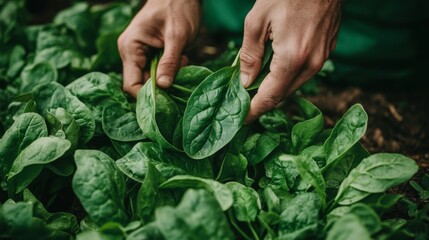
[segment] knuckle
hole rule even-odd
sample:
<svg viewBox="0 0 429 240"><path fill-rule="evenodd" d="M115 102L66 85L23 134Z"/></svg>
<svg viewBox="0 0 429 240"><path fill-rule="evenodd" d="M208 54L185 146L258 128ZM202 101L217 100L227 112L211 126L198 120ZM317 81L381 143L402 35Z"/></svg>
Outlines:
<svg viewBox="0 0 429 240"><path fill-rule="evenodd" d="M240 55L240 60L241 64L245 65L252 68L257 66L258 64L258 58L247 46L243 46Z"/></svg>
<svg viewBox="0 0 429 240"><path fill-rule="evenodd" d="M179 64L177 59L172 56L164 56L159 63L159 68L161 71L164 70L171 72L171 71L175 71L178 67Z"/></svg>
<svg viewBox="0 0 429 240"><path fill-rule="evenodd" d="M312 58L311 59L309 63L309 68L312 73L314 73L318 72L322 68L324 63L325 57L324 55L319 55L321 56L316 56Z"/></svg>
<svg viewBox="0 0 429 240"><path fill-rule="evenodd" d="M280 96L270 95L266 95L261 97L261 102L260 102L263 107L261 110L263 111L267 111L273 108L279 104L282 100L283 98Z"/></svg>

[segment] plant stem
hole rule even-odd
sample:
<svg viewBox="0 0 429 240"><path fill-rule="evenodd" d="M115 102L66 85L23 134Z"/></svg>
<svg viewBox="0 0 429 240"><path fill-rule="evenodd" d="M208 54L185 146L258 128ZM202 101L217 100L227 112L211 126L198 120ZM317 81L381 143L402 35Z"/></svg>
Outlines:
<svg viewBox="0 0 429 240"><path fill-rule="evenodd" d="M187 104L187 100L183 99L173 95L170 95L170 96L174 101L179 102L186 105Z"/></svg>
<svg viewBox="0 0 429 240"><path fill-rule="evenodd" d="M250 229L255 240L259 240L259 237L255 231L252 225L248 220L247 223Z"/></svg>
<svg viewBox="0 0 429 240"><path fill-rule="evenodd" d="M239 61L239 57L241 52L241 47L237 54L231 66L233 67L237 65Z"/></svg>
<svg viewBox="0 0 429 240"><path fill-rule="evenodd" d="M171 87L183 92L190 94L192 94L193 91L190 89L176 84L172 84Z"/></svg>
<svg viewBox="0 0 429 240"><path fill-rule="evenodd" d="M240 228L235 222L232 215L231 216L231 211L227 211L230 221L233 227L247 240L251 240L251 239L247 234L243 232Z"/></svg>
<svg viewBox="0 0 429 240"><path fill-rule="evenodd" d="M273 237L274 236L274 232L273 231L269 225L269 224L264 221L260 216L257 216L258 219L261 224L266 228L268 233Z"/></svg>

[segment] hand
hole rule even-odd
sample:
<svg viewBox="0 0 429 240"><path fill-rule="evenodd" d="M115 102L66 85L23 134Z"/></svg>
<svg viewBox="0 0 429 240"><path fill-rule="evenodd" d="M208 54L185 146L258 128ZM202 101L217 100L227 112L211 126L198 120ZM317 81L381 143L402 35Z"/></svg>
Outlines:
<svg viewBox="0 0 429 240"><path fill-rule="evenodd" d="M118 39L118 49L123 62L124 91L135 97L141 87L148 78L148 74L143 72L143 70L147 63L147 59L146 54L150 47L159 48L164 48L164 52L159 62L157 70L157 85L163 88L167 88L171 85L176 72L181 64L184 60L182 53L183 48L195 38L198 31L201 16L199 0L149 0L134 18Z"/></svg>
<svg viewBox="0 0 429 240"><path fill-rule="evenodd" d="M257 93L252 100L250 110L246 120L247 124L264 113L272 109L322 68L324 62L335 47L337 34L339 26L340 8L340 0L309 0L305 1L299 0L257 0L251 11L247 14L245 22L243 43L240 56L240 79L245 87L250 86L260 71L265 43L268 39L272 40L272 46L274 52L270 67L270 72L260 86Z"/></svg>

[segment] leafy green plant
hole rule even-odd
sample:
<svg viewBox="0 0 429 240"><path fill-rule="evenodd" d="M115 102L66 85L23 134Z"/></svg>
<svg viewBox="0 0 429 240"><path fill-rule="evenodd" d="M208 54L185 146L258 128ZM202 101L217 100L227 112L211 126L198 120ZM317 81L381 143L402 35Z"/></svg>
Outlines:
<svg viewBox="0 0 429 240"><path fill-rule="evenodd" d="M392 187L408 181L419 169L413 160L396 153L368 153L359 142L366 130L369 118L361 105L353 105L331 129L325 129L323 113L308 100L296 95L290 99L299 111L296 115L289 115L281 109L275 109L265 114L252 124L243 125L253 95L269 70L272 49L268 43L259 76L253 85L246 89L239 83L239 66L230 59L238 53L234 51L223 60L210 65L214 72L205 67L189 66L179 69L171 89L157 88L155 81L159 54L151 61L151 77L141 89L136 102L121 91L120 59L116 49L116 38L130 20L135 9L124 3L115 3L101 6L79 3L59 13L53 23L39 26L27 26L21 17L25 10L23 1L0 1L0 48L4 54L0 56L0 120L1 125L0 154L0 238L43 239L201 239L407 239L428 237L422 230L427 222L427 208L421 208L397 194L385 193ZM412 219L387 219L388 213L398 203L409 203ZM423 198L427 184L410 182Z"/></svg>

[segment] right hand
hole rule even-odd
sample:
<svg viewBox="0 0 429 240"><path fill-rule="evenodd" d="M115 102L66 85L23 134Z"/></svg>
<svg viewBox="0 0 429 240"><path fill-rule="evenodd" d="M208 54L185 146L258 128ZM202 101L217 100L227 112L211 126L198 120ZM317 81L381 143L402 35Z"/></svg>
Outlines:
<svg viewBox="0 0 429 240"><path fill-rule="evenodd" d="M201 15L201 8L199 0L149 0L133 19L129 25L121 35L118 40L118 47L121 58L123 62L123 75L124 81L123 85L124 91L135 97L142 86L147 80L147 74L143 73L148 60L146 56L147 52L150 47L159 48L164 48L164 52L158 64L156 81L158 86L162 88L169 88L181 63L187 59L182 55L182 51L186 45L195 39L199 28Z"/></svg>

